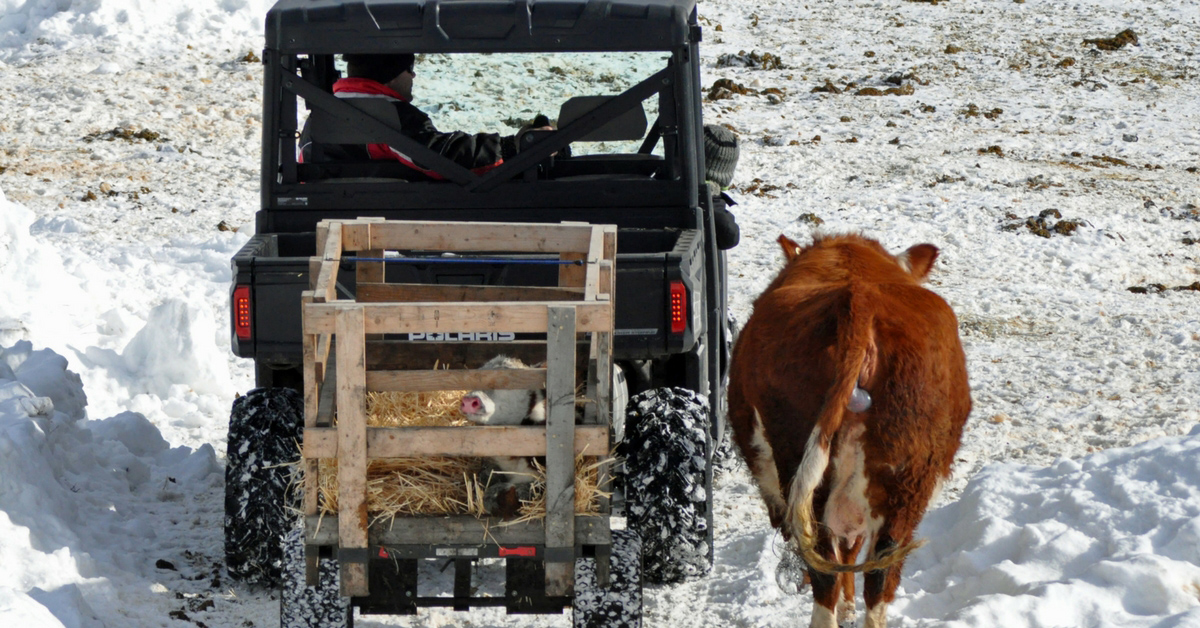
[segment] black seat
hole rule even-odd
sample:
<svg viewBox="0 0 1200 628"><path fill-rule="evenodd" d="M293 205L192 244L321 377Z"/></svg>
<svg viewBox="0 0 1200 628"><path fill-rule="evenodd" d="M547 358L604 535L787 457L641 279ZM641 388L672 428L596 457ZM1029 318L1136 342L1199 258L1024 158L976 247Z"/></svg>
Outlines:
<svg viewBox="0 0 1200 628"><path fill-rule="evenodd" d="M371 159L365 145L382 142L377 136L324 109L313 107L302 135L312 141L305 154L305 163L298 164L298 178L302 181L341 179L396 181L416 181L430 179L399 161ZM396 127L400 127L400 121L393 103L383 98L349 98L342 101L381 121Z"/></svg>

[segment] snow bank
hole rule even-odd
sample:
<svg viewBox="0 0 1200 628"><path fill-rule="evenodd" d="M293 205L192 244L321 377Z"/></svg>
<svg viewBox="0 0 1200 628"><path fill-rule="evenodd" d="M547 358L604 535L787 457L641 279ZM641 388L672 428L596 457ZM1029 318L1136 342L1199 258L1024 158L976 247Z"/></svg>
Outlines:
<svg viewBox="0 0 1200 628"><path fill-rule="evenodd" d="M86 44L108 43L164 52L178 52L183 46L204 47L224 46L250 38L261 40L265 14L272 4L272 0L222 0L200 3L169 0L0 0L0 59L14 54L25 56L47 47L63 50L80 47Z"/></svg>
<svg viewBox="0 0 1200 628"><path fill-rule="evenodd" d="M34 213L21 205L8 201L0 189L0 276L4 277L3 298L0 298L0 345L28 339L37 331L61 336L76 325L73 315L78 313L81 293L80 281L65 270L62 258L55 249L30 235L30 227L36 222Z"/></svg>
<svg viewBox="0 0 1200 628"><path fill-rule="evenodd" d="M178 299L171 299L153 309L144 328L136 334L122 353L122 359L129 372L138 376L138 392L147 392L163 398L171 397L171 387L177 385L186 387L190 384L198 392L230 396L232 392L226 347L212 342L218 336L217 327L209 308L193 305Z"/></svg>
<svg viewBox="0 0 1200 628"><path fill-rule="evenodd" d="M81 357L88 386L98 392L101 410L109 414L132 410L185 430L208 424L207 416L224 416L235 390L230 368L226 320L219 320L213 311L222 312L227 302L228 260L236 245L230 238L174 242L157 252L148 245L147 250L158 257L152 261L122 259L113 268L105 268L92 250L58 250L41 235L48 233L78 234L83 228L71 219L39 220L24 206L6 200L0 190L0 276L5 277L4 298L0 298L0 346L26 340L62 352L74 351ZM194 288L185 293L163 296L158 294L159 284L177 285L183 280ZM69 413L80 411L83 401L68 407L55 398L56 408ZM153 262L161 262L174 272L158 271Z"/></svg>
<svg viewBox="0 0 1200 628"><path fill-rule="evenodd" d="M68 360L49 350L34 350L30 342L22 341L0 350L0 540L0 617L0 624L11 626L101 626L92 605L108 605L116 602L108 583L128 572L143 575L155 565L146 552L161 551L158 535L167 533L149 512L182 500L183 487L211 488L220 485L219 467L213 447L171 449L156 427L140 414L128 412L100 421L85 420L86 397L79 376L67 369ZM167 536L165 546L178 544Z"/></svg>
<svg viewBox="0 0 1200 628"><path fill-rule="evenodd" d="M903 582L911 595L896 603L896 611L910 617L944 617L948 626L1137 626L1196 625L1200 620L1200 430L1199 426L1187 437L1159 439L1139 446L1111 450L1078 460L1063 460L1048 468L1006 464L991 464L970 481L960 500L928 514L918 534L933 541L908 562L912 575Z"/></svg>

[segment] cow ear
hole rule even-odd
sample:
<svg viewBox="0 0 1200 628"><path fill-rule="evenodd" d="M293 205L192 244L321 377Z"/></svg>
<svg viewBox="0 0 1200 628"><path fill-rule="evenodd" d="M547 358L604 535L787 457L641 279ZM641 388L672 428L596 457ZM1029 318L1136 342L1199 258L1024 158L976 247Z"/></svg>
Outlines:
<svg viewBox="0 0 1200 628"><path fill-rule="evenodd" d="M940 251L936 246L929 244L918 244L909 248L897 258L898 263L918 281L924 280L930 271Z"/></svg>
<svg viewBox="0 0 1200 628"><path fill-rule="evenodd" d="M802 249L798 244L785 235L781 234L777 240L782 247L786 262L789 263L798 256Z"/></svg>

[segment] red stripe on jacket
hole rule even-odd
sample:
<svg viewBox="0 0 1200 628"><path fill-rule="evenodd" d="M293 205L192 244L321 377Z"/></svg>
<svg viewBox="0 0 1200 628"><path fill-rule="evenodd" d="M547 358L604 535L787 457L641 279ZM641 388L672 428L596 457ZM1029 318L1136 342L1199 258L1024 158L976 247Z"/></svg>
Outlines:
<svg viewBox="0 0 1200 628"><path fill-rule="evenodd" d="M358 77L350 77L337 80L333 86L333 93L340 98L384 98L390 101L409 102L396 91L374 80ZM445 180L444 176L435 171L421 167L405 154L385 143L375 143L367 145L368 155L374 160L391 160L398 161L436 180ZM474 174L483 174L503 164L503 158L492 164L471 169Z"/></svg>

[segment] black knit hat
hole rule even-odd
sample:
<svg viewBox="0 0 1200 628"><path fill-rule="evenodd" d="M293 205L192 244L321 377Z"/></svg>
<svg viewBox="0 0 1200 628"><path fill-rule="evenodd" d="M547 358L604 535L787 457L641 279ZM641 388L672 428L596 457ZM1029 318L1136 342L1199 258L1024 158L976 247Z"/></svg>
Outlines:
<svg viewBox="0 0 1200 628"><path fill-rule="evenodd" d="M723 126L709 124L704 126L704 146L706 170L705 179L719 184L722 188L730 186L739 156L738 138L734 133Z"/></svg>
<svg viewBox="0 0 1200 628"><path fill-rule="evenodd" d="M413 70L416 57L412 54L344 54L343 58L347 64L347 71L349 76L371 79L380 83L387 83L394 79L406 70Z"/></svg>

